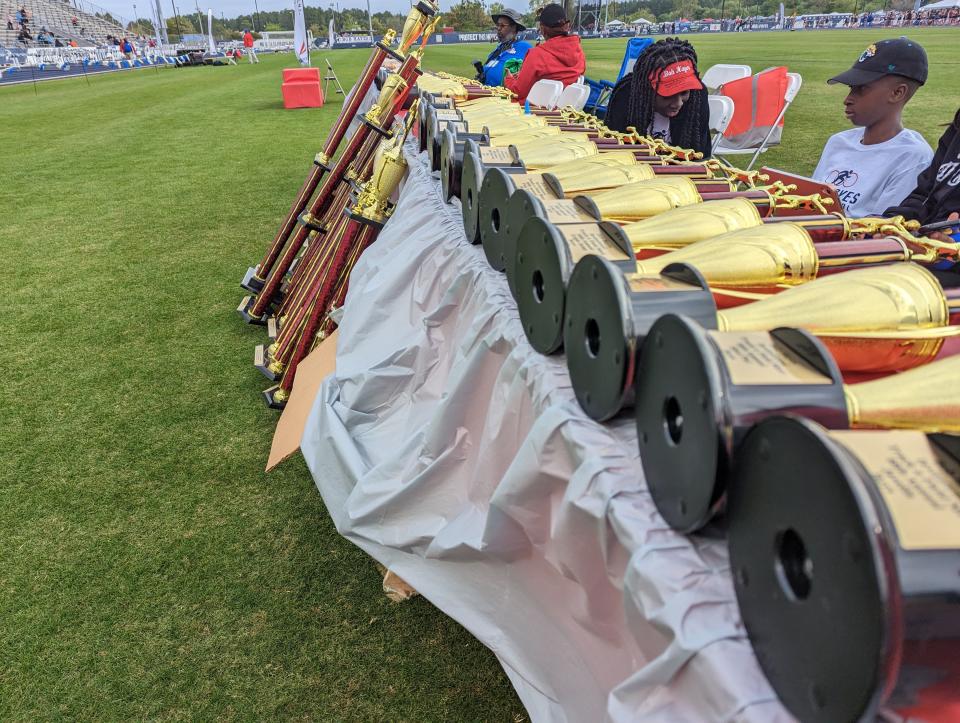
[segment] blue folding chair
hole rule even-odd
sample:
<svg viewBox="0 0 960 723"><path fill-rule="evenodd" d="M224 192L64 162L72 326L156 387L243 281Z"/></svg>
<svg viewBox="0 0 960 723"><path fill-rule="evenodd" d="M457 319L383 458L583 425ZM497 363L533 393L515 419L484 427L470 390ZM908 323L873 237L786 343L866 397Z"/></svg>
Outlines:
<svg viewBox="0 0 960 723"><path fill-rule="evenodd" d="M636 61L646 48L655 41L650 37L635 37L628 40L624 56L619 73L615 81L584 79L585 83L590 87L590 95L584 108L602 119L605 115L610 96L617 82L627 74L631 72Z"/></svg>

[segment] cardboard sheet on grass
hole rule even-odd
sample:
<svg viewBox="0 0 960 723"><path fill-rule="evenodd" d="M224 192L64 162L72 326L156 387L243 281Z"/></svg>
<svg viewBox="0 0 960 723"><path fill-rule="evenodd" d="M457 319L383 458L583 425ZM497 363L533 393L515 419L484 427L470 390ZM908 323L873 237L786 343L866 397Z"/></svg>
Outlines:
<svg viewBox="0 0 960 723"><path fill-rule="evenodd" d="M466 244L458 205L443 204L438 184L420 158L408 154L411 170L394 216L354 270L340 330L335 372L322 384L303 433L302 451L339 531L464 626L496 654L534 721L791 721L761 673L740 621L729 573L727 551L722 540L684 537L669 530L657 513L645 487L631 418L603 426L585 417L575 401L562 357L542 357L527 345L505 278L487 265L480 248Z"/></svg>
<svg viewBox="0 0 960 723"><path fill-rule="evenodd" d="M299 450L301 437L313 402L324 379L335 370L338 330L334 330L332 334L316 346L303 360L298 367L291 394L276 427L266 468L268 472Z"/></svg>

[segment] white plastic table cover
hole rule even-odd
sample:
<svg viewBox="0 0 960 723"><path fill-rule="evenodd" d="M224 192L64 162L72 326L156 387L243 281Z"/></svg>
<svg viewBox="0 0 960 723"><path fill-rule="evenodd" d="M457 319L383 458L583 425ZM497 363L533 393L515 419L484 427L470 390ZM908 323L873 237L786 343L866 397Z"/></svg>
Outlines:
<svg viewBox="0 0 960 723"><path fill-rule="evenodd" d="M431 602L467 628L496 654L534 721L792 721L760 671L739 617L723 540L685 537L670 530L659 516L646 490L632 418L603 425L587 418L574 399L563 356L543 357L527 344L505 277L488 266L481 249L466 242L458 202L445 205L423 155L406 145L410 170L394 215L354 269L340 327L336 371L323 383L303 433L302 452L339 532L410 583Z"/></svg>

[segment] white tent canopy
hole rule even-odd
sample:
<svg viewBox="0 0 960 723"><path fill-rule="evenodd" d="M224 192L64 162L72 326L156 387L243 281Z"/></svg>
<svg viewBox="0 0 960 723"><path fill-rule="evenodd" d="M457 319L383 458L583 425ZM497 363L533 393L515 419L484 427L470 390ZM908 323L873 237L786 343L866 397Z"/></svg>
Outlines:
<svg viewBox="0 0 960 723"><path fill-rule="evenodd" d="M960 0L938 0L940 1L925 5L920 8L921 11L926 10L948 9L958 7L960 7Z"/></svg>
<svg viewBox="0 0 960 723"><path fill-rule="evenodd" d="M625 26L623 22L619 20L614 20L607 23L606 22L606 27L610 28L615 27L620 27Z"/></svg>
<svg viewBox="0 0 960 723"><path fill-rule="evenodd" d="M652 25L653 23L646 19L641 17L634 20L628 24L635 26L642 25Z"/></svg>

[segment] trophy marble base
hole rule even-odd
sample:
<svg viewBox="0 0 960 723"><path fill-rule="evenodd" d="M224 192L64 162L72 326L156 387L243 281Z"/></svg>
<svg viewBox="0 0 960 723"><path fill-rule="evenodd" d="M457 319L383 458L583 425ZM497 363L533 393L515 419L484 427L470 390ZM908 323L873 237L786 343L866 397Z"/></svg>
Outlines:
<svg viewBox="0 0 960 723"><path fill-rule="evenodd" d="M281 389L279 385L274 385L263 391L262 396L268 407L281 410L285 408L287 400L287 393Z"/></svg>
<svg viewBox="0 0 960 723"><path fill-rule="evenodd" d="M272 362L267 352L265 343L255 346L254 355L254 366L259 371L270 381L277 381L279 375L270 369Z"/></svg>
<svg viewBox="0 0 960 723"><path fill-rule="evenodd" d="M243 298L240 304L237 308L237 312L247 324L264 325L267 323L264 318L253 315L251 311L256 302L256 297L252 295L248 295Z"/></svg>
<svg viewBox="0 0 960 723"><path fill-rule="evenodd" d="M259 294L265 284L265 280L257 276L257 271L256 267L249 267L240 283L241 288L253 294Z"/></svg>
<svg viewBox="0 0 960 723"><path fill-rule="evenodd" d="M277 338L279 331L279 324L278 320L276 316L271 316L267 321L267 334L269 338L273 341Z"/></svg>

